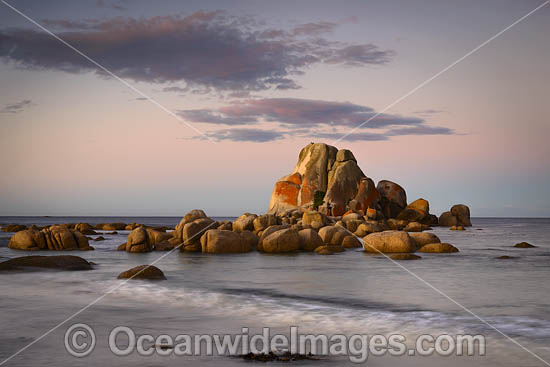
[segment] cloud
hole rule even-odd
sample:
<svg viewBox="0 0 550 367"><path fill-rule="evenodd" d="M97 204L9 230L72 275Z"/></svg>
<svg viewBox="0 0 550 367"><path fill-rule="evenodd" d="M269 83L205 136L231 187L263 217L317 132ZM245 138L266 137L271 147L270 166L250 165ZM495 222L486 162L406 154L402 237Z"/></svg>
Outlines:
<svg viewBox="0 0 550 367"><path fill-rule="evenodd" d="M424 120L419 118L388 114L380 114L363 126L358 131L348 134L350 130L376 115L376 111L373 108L352 103L292 98L265 98L237 102L215 109L204 109L182 110L178 111L179 115L190 122L208 124L223 127L218 130L209 131L205 134L217 140L248 141L266 142L285 138L338 139L342 138L347 141L385 141L397 136L430 135L452 135L456 132L450 128L426 125ZM267 129L261 125L270 125Z"/></svg>
<svg viewBox="0 0 550 367"><path fill-rule="evenodd" d="M376 112L373 108L346 102L339 102L307 99L289 98L265 98L248 100L231 104L214 110L181 110L177 113L182 117L192 122L214 124L236 125L260 123L260 121L277 122L283 124L304 127L325 126L332 127L337 126L354 127L375 116ZM378 129L390 126L413 126L422 124L424 120L420 118L386 114L380 114L364 126L370 128Z"/></svg>
<svg viewBox="0 0 550 367"><path fill-rule="evenodd" d="M120 77L142 82L170 84L167 88L180 88L189 91L195 89L225 91L258 91L270 89L286 90L299 88L295 78L314 65L325 64L361 67L388 63L395 53L390 50L383 50L373 44L352 44L325 39L319 34L332 32L336 25L328 22L306 23L289 30L267 28L253 18L235 17L221 11L206 12L201 11L185 16L159 16L139 19L118 17L103 21L89 19L79 22L64 20L45 20L47 25L63 29L57 35ZM11 28L0 30L0 58L24 68L57 70L73 73L94 72L103 76L107 75L87 60L49 35L32 29Z"/></svg>
<svg viewBox="0 0 550 367"><path fill-rule="evenodd" d="M17 113L21 112L28 107L29 107L35 104L30 100L22 100L22 101L15 103L5 105L1 110L0 108L0 113Z"/></svg>
<svg viewBox="0 0 550 367"><path fill-rule="evenodd" d="M295 27L292 32L295 35L300 35L317 36L324 33L330 33L334 31L338 24L330 22L322 21L318 21L320 22L302 24Z"/></svg>
<svg viewBox="0 0 550 367"><path fill-rule="evenodd" d="M266 142L278 140L283 138L285 134L281 132L270 130L247 128L236 128L232 129L224 129L205 133L205 135L217 141L228 140L238 142ZM203 136L199 136L198 139L207 139Z"/></svg>
<svg viewBox="0 0 550 367"><path fill-rule="evenodd" d="M422 115L430 115L437 114L445 112L446 111L441 110L431 109L426 109L424 110L415 111L412 113Z"/></svg>

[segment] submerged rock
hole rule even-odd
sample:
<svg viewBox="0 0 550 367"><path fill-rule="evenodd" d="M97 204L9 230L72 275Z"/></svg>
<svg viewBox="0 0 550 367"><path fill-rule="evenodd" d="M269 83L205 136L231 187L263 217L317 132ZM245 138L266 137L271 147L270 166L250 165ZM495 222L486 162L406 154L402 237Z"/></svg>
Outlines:
<svg viewBox="0 0 550 367"><path fill-rule="evenodd" d="M418 252L429 253L449 253L460 252L457 248L452 245L448 243L430 243L432 244L427 244L423 246L418 249Z"/></svg>
<svg viewBox="0 0 550 367"><path fill-rule="evenodd" d="M38 268L62 270L91 270L92 266L89 262L82 258L77 256L65 255L55 255L51 256L26 256L14 258L0 263L0 271L19 270Z"/></svg>
<svg viewBox="0 0 550 367"><path fill-rule="evenodd" d="M512 247L521 248L533 248L537 247L537 246L530 244L526 242L521 242L516 244Z"/></svg>
<svg viewBox="0 0 550 367"><path fill-rule="evenodd" d="M390 256L389 255L390 259L395 260L414 260L423 259L420 256L409 253L397 253L399 254L394 254Z"/></svg>
<svg viewBox="0 0 550 367"><path fill-rule="evenodd" d="M166 278L163 272L158 268L152 265L142 265L130 269L119 274L117 278L120 279L131 279L152 280L165 280Z"/></svg>

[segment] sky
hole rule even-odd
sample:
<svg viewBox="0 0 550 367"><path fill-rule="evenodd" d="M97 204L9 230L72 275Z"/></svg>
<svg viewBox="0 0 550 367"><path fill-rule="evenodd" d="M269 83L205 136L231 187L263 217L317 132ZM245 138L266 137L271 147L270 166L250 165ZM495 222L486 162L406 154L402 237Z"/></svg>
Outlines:
<svg viewBox="0 0 550 367"><path fill-rule="evenodd" d="M8 0L0 5L0 215L153 215L182 216L191 209L202 208L211 216L237 216L244 212L266 213L274 182L292 171L301 148L314 141L352 150L363 172L377 182L386 178L404 187L409 201L422 197L430 201L431 213L439 214L458 202L469 205L473 216L550 217L550 3L488 42L484 43L545 2L528 0L426 1L204 1L40 1Z"/></svg>

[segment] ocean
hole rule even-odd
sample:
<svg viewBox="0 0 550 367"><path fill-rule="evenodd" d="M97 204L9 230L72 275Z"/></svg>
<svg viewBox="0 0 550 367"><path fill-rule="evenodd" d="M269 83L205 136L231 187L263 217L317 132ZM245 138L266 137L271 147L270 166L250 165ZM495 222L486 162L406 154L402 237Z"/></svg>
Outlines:
<svg viewBox="0 0 550 367"><path fill-rule="evenodd" d="M124 357L114 355L109 348L109 334L115 326L129 326L137 335L220 334L239 334L245 326L253 333L269 327L272 333L288 333L291 326L297 326L302 334L402 334L410 345L422 334L438 335L479 334L486 337L486 356L369 356L366 366L540 366L545 364L527 351L533 352L546 361L550 361L550 219L500 218L472 218L473 226L465 231L451 231L447 228L434 227L433 231L442 241L455 245L461 252L450 254L420 254L421 260L399 262L406 270L381 255L366 254L359 248L330 256L302 253L287 255L269 255L255 252L231 255L206 255L201 253L157 252L134 254L116 251L116 247L125 241L129 231L119 231L115 236L98 231L107 240L99 242L89 241L96 251L31 253L7 249L11 233L0 233L0 260L26 255L77 255L97 264L92 271L60 272L7 272L0 275L0 361L5 360L89 304L95 302L5 363L6 366L33 366L37 365L78 366L96 365L163 366L195 365L202 366L244 366L254 362L221 355L207 356L142 356L136 352ZM135 222L157 226L175 226L180 217L0 217L0 225L12 223L41 225L74 222ZM97 343L90 355L78 359L68 353L64 345L66 328L76 323L85 323L94 329ZM151 263L163 256L155 265L165 273L167 280L156 282L117 280L117 274L134 266ZM294 365L353 365L346 356L332 356L290 363ZM511 247L522 240L533 244L538 248L522 249ZM478 319L473 313L497 328L504 336ZM504 255L516 257L508 260L496 259Z"/></svg>

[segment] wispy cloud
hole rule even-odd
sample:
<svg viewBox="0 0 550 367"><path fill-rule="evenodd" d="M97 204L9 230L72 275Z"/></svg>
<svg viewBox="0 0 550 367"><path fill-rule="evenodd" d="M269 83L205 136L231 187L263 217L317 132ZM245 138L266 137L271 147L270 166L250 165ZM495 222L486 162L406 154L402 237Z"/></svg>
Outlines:
<svg viewBox="0 0 550 367"><path fill-rule="evenodd" d="M292 98L263 98L237 102L215 109L203 109L181 110L177 113L187 120L196 123L201 123L223 127L206 133L210 137L218 140L251 141L265 142L285 138L294 138L337 139L344 135L346 129L353 127L377 114L373 108L352 103ZM344 140L351 141L379 141L388 140L395 136L418 135L451 135L456 133L450 128L426 125L424 119L390 114L380 114L358 131L347 136ZM235 127L228 130L227 126Z"/></svg>
<svg viewBox="0 0 550 367"><path fill-rule="evenodd" d="M1 110L0 108L0 113L18 113L35 104L30 100L22 100L22 101L5 105Z"/></svg>
<svg viewBox="0 0 550 367"><path fill-rule="evenodd" d="M384 50L371 43L353 44L323 38L322 34L332 32L336 24L328 22L321 22L298 25L291 29L276 29L263 26L254 18L233 16L221 11L198 12L185 16L161 16L139 19L118 17L104 21L89 19L79 22L68 20L46 20L44 24L64 30L57 34L69 43L119 76L138 81L168 84L167 90L188 91L195 89L225 91L259 91L269 89L287 90L300 88L294 77L302 74L310 67L319 64L345 65L359 67L389 63L395 53L390 50ZM72 73L93 72L103 75L94 65L47 34L31 29L10 29L0 30L0 58L26 68L59 70Z"/></svg>

